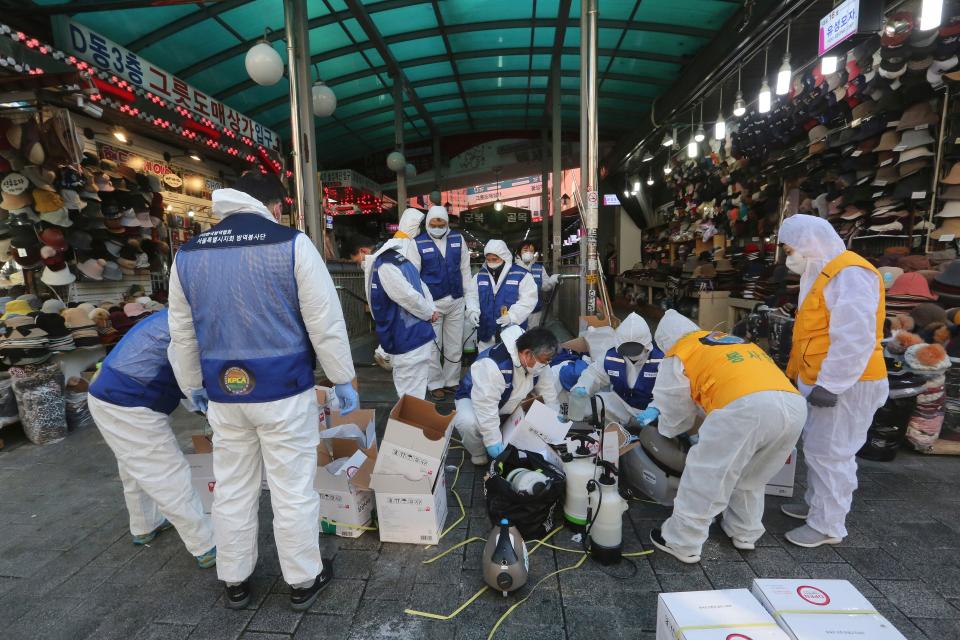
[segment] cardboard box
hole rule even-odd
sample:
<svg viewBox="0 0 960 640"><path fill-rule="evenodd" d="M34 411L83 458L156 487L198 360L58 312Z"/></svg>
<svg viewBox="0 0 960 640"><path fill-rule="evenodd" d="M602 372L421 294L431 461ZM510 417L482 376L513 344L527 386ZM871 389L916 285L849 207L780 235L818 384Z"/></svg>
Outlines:
<svg viewBox="0 0 960 640"><path fill-rule="evenodd" d="M434 478L422 476L414 481L403 475L380 474L374 473L370 482L375 495L380 540L384 542L419 544L438 544L448 511L445 474L441 472Z"/></svg>
<svg viewBox="0 0 960 640"><path fill-rule="evenodd" d="M522 402L514 412L501 424L502 440L505 445L510 444L521 450L531 451L542 455L546 461L561 469L563 468L560 457L549 444L562 444L572 423L566 422L562 423L557 420L557 414L536 399L529 399Z"/></svg>
<svg viewBox="0 0 960 640"><path fill-rule="evenodd" d="M433 403L405 395L396 404L390 414L379 450L374 473L380 475L402 475L414 480L423 477L429 478L432 487L434 478L442 474L442 469L453 428L454 413L441 415Z"/></svg>
<svg viewBox="0 0 960 640"><path fill-rule="evenodd" d="M658 597L656 640L788 640L788 636L779 628L773 618L745 588L727 590L666 593L661 593Z"/></svg>
<svg viewBox="0 0 960 640"><path fill-rule="evenodd" d="M195 454L212 454L213 449L212 444L212 435L193 434L192 439ZM267 478L265 465L262 469L261 491L269 491L269 487ZM212 475L212 461L211 463L211 477Z"/></svg>
<svg viewBox="0 0 960 640"><path fill-rule="evenodd" d="M844 638L868 640L906 640L894 626L875 610L874 606L851 584L844 580L776 579L754 579L752 589L753 595L772 615L791 640L819 640L823 638Z"/></svg>
<svg viewBox="0 0 960 640"><path fill-rule="evenodd" d="M585 331L587 327L618 327L621 321L617 317L613 316L606 318L600 318L594 315L592 316L579 316L579 333Z"/></svg>
<svg viewBox="0 0 960 640"><path fill-rule="evenodd" d="M184 454L191 471L191 477L192 485L199 495L203 507L204 513L209 515L212 509L214 490L216 482L213 474L212 453L199 453L195 454ZM193 436L196 438L201 436Z"/></svg>
<svg viewBox="0 0 960 640"><path fill-rule="evenodd" d="M790 497L794 496L794 489L797 458L797 449L794 448L781 470L768 482L765 488L765 494L777 496Z"/></svg>
<svg viewBox="0 0 960 640"><path fill-rule="evenodd" d="M321 525L325 531L334 532L341 537L356 538L363 534L363 528L371 524L374 506L374 496L370 488L370 481L377 458L377 447L375 433L375 412L371 410L356 410L347 416L331 415L327 429L321 432L321 442L317 449L318 467L314 485L320 497L320 511ZM357 438L336 437L336 432L348 425L356 425L361 435Z"/></svg>

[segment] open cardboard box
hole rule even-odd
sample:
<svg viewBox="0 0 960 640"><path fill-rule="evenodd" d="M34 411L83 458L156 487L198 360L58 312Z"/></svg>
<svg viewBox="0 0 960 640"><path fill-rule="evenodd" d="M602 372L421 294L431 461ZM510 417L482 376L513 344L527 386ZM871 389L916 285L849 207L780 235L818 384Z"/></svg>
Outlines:
<svg viewBox="0 0 960 640"><path fill-rule="evenodd" d="M592 316L579 316L579 331L581 332L585 331L587 327L618 327L621 321L616 316L610 316L607 318L602 318L594 315Z"/></svg>
<svg viewBox="0 0 960 640"><path fill-rule="evenodd" d="M445 474L441 471L435 478L422 476L415 480L403 475L382 474L374 473L371 479L371 487L374 491L378 516L379 538L384 542L419 544L438 544L447 516L448 506Z"/></svg>
<svg viewBox="0 0 960 640"><path fill-rule="evenodd" d="M212 512L212 507L216 482L213 472L212 455L208 453L199 453L195 454L184 454L191 471L191 484L198 494L202 503L204 513L208 515ZM201 436L193 436L196 438Z"/></svg>
<svg viewBox="0 0 960 640"><path fill-rule="evenodd" d="M346 416L331 415L327 431L339 426L350 424L357 424L365 434L365 443L351 438L323 438L317 448L318 464L315 487L320 497L320 517L325 529L333 529L338 536L354 538L363 534L363 528L372 521L374 498L370 485L371 478L377 459L377 447L375 433L375 411L358 409ZM354 457L364 459L356 468L349 468L338 475L327 468L336 460Z"/></svg>
<svg viewBox="0 0 960 640"><path fill-rule="evenodd" d="M433 403L406 395L400 398L390 413L378 455L374 473L381 475L402 475L414 479L422 477L433 478L442 474L442 468L452 433L454 413L447 415L440 414Z"/></svg>

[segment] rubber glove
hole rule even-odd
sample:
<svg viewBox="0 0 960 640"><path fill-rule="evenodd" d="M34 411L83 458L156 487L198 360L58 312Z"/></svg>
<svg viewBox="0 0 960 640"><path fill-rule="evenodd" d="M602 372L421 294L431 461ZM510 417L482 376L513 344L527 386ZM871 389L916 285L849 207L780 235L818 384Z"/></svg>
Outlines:
<svg viewBox="0 0 960 640"><path fill-rule="evenodd" d="M818 385L815 385L807 397L808 403L813 406L823 408L827 408L836 406L838 398L836 394L830 392L824 388Z"/></svg>
<svg viewBox="0 0 960 640"><path fill-rule="evenodd" d="M357 393L350 382L335 385L335 393L340 405L340 415L347 415L359 407L359 398Z"/></svg>
<svg viewBox="0 0 960 640"><path fill-rule="evenodd" d="M650 424L659 417L660 411L655 407L649 407L638 413L633 417L640 425L645 426Z"/></svg>
<svg viewBox="0 0 960 640"><path fill-rule="evenodd" d="M512 324L512 322L509 315L502 315L496 319L496 324L501 327L506 327Z"/></svg>
<svg viewBox="0 0 960 640"><path fill-rule="evenodd" d="M480 311L477 309L467 309L466 312L465 318L468 324L475 327L479 325L480 317Z"/></svg>
<svg viewBox="0 0 960 640"><path fill-rule="evenodd" d="M585 387L581 386L576 386L571 390L571 394L584 397L584 398L588 396L587 391Z"/></svg>
<svg viewBox="0 0 960 640"><path fill-rule="evenodd" d="M485 447L487 452L491 459L496 459L504 450L504 446L501 441L497 443L486 447Z"/></svg>
<svg viewBox="0 0 960 640"><path fill-rule="evenodd" d="M209 400L207 392L203 388L191 391L191 401L196 408L202 413L206 414L208 410Z"/></svg>
<svg viewBox="0 0 960 640"><path fill-rule="evenodd" d="M554 275L550 275L547 279L552 286L556 286L558 284L559 280L559 274L552 274Z"/></svg>

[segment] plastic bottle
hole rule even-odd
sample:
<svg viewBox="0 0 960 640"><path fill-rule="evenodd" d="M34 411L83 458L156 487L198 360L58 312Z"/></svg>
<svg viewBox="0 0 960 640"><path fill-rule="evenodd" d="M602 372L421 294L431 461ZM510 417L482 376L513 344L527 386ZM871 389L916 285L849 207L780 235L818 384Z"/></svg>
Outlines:
<svg viewBox="0 0 960 640"><path fill-rule="evenodd" d="M577 434L570 435L571 441L579 439L580 443L571 453L569 448L572 443L568 444L568 452L562 457L564 471L566 478L566 493L564 505L564 516L567 527L577 531L583 531L587 521L588 498L587 491L587 483L593 479L596 471L595 457L587 443L596 443L595 439L587 435Z"/></svg>
<svg viewBox="0 0 960 640"><path fill-rule="evenodd" d="M571 421L578 422L584 421L588 415L590 408L589 395L577 393L573 389L569 395L568 408L568 417Z"/></svg>
<svg viewBox="0 0 960 640"><path fill-rule="evenodd" d="M603 565L618 564L622 558L622 523L623 513L627 511L628 505L618 492L616 469L610 462L601 462L604 471L598 481L592 485L588 500L591 517L589 528L590 550L592 556Z"/></svg>

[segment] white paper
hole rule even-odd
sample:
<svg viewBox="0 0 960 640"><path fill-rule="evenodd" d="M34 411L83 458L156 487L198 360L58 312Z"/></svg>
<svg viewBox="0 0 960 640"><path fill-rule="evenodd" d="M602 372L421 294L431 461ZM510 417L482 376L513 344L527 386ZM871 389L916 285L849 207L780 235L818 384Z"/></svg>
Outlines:
<svg viewBox="0 0 960 640"><path fill-rule="evenodd" d="M562 444L574 422L562 421L557 413L539 401L535 401L525 415L524 421L531 430L546 443L557 445Z"/></svg>

